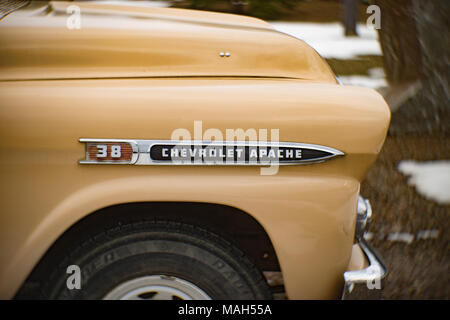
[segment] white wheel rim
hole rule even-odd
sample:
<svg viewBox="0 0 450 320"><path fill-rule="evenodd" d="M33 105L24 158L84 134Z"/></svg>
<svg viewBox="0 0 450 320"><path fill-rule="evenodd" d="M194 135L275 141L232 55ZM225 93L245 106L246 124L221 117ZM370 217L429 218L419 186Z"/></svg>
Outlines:
<svg viewBox="0 0 450 320"><path fill-rule="evenodd" d="M201 289L192 283L176 277L161 275L152 275L129 280L117 286L105 295L104 300L211 300L211 298Z"/></svg>

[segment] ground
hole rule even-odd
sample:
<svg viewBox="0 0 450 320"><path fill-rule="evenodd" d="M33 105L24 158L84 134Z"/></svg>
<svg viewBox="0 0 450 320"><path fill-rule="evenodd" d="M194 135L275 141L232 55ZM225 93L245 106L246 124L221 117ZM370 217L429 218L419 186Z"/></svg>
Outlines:
<svg viewBox="0 0 450 320"><path fill-rule="evenodd" d="M370 242L378 249L390 272L384 282L384 288L379 292L365 292L359 289L353 297L357 299L370 298L393 299L450 299L450 258L449 249L450 239L448 232L450 226L449 219L449 205L440 205L433 201L428 200L418 194L415 189L407 184L407 178L398 171L397 166L400 161L406 159L412 159L423 161L441 159L450 159L450 137L437 136L389 135L387 139L379 158L369 172L361 190L362 195L370 199L374 210L373 222L370 227L372 238ZM424 230L433 230L430 238L424 240Z"/></svg>

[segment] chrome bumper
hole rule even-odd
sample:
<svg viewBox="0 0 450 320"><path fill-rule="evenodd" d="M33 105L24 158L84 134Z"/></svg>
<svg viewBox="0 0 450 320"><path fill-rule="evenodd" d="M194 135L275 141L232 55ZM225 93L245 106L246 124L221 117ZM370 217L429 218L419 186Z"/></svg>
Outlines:
<svg viewBox="0 0 450 320"><path fill-rule="evenodd" d="M379 256L373 248L364 240L364 235L371 217L372 211L369 201L361 197L359 197L358 204L357 223L355 236L360 247L368 262L368 265L365 269L349 271L344 272L344 279L345 283L342 295L343 300L354 288L355 284L365 284L368 289L381 289L381 280L387 275L387 269Z"/></svg>
<svg viewBox="0 0 450 320"><path fill-rule="evenodd" d="M356 284L366 284L367 289L371 290L376 289L381 289L381 280L387 275L387 270L384 264L381 259L373 248L362 238L359 242L359 246L360 246L369 263L368 267L358 270L344 272L344 279L345 283L342 295L342 299L352 292Z"/></svg>

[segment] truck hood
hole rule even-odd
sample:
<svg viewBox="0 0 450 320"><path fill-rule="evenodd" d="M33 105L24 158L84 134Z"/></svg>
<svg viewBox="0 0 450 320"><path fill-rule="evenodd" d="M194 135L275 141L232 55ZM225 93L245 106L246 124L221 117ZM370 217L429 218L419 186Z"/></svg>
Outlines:
<svg viewBox="0 0 450 320"><path fill-rule="evenodd" d="M259 77L303 79L313 81L335 83L335 78L326 62L310 47L301 40L279 32L262 20L235 15L180 9L152 8L83 2L34 2L4 17L0 22L0 80L112 78L155 77Z"/></svg>

